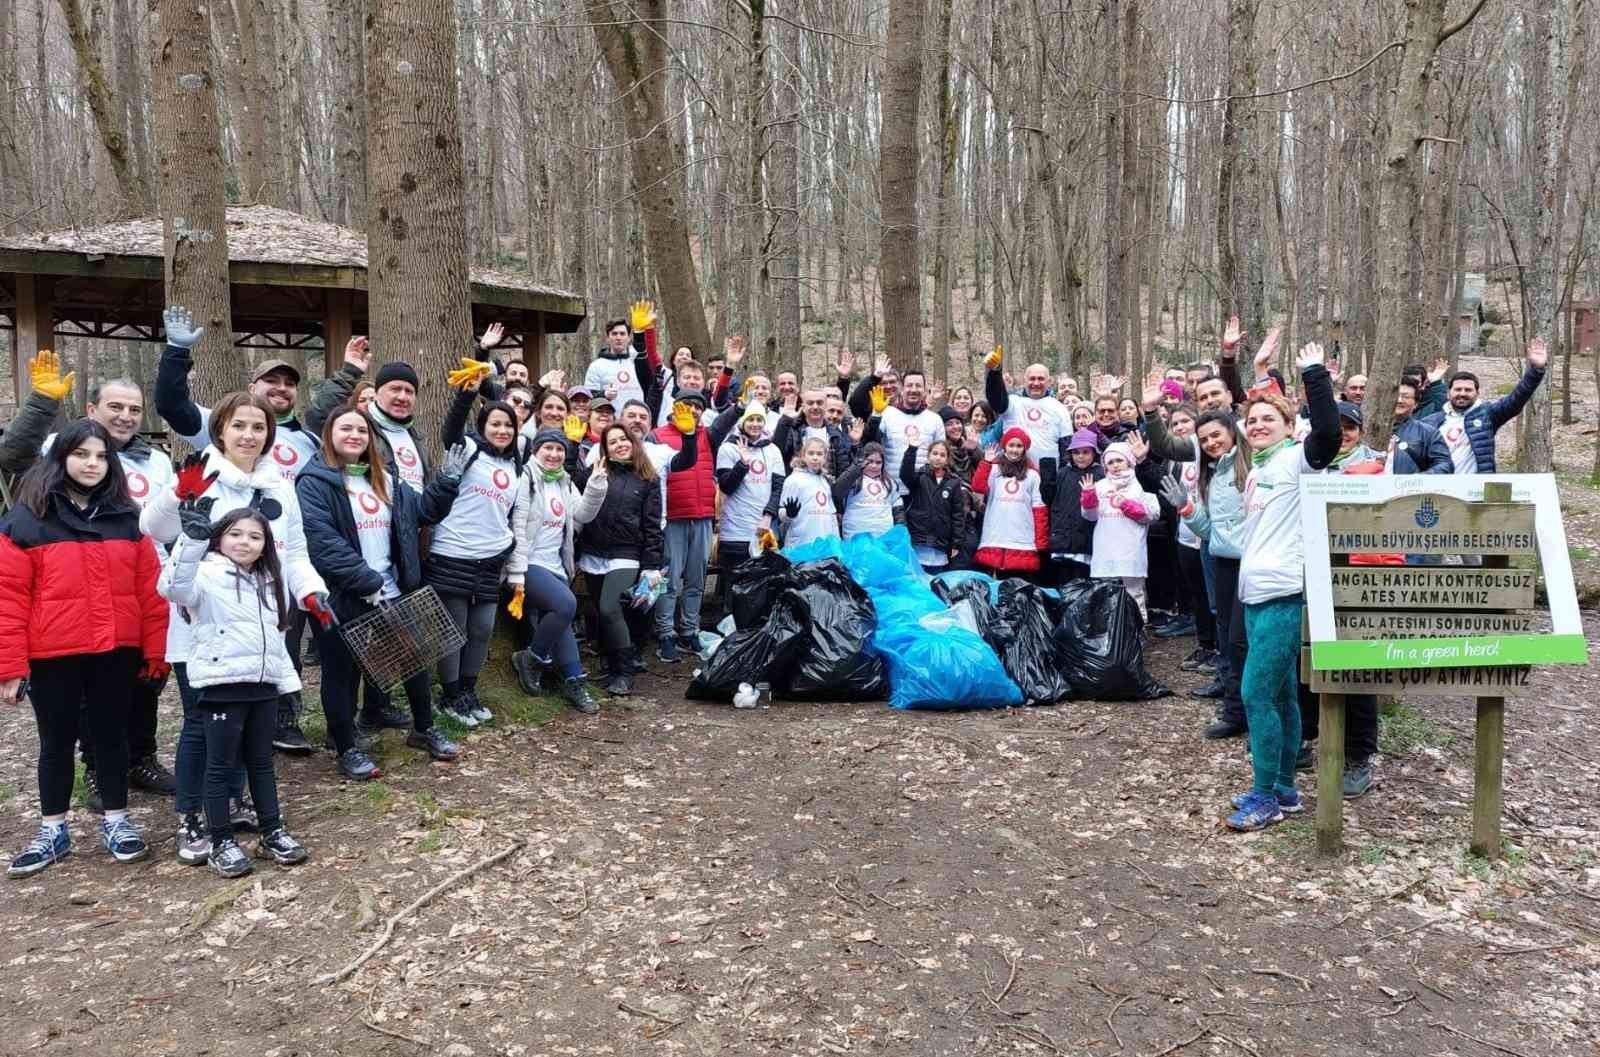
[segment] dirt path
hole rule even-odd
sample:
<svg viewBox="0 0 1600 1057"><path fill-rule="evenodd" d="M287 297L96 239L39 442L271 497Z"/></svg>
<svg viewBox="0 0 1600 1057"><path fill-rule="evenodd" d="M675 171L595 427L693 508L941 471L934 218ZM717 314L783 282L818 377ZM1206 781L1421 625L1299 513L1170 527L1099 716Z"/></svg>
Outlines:
<svg viewBox="0 0 1600 1057"><path fill-rule="evenodd" d="M1470 705L1440 701L1389 723L1381 792L1348 808L1349 855L1330 866L1312 859L1309 820L1241 839L1218 831L1220 805L1248 779L1241 742L1203 742L1204 704L1180 697L1148 705L1077 704L996 714L904 714L880 706L783 706L751 713L681 701L679 681L646 679L634 707L473 739L465 763L441 769L393 752L384 782L363 788L334 782L326 756L281 768L290 816L315 852L311 864L230 884L174 863L166 815L147 797L137 803L163 842L146 865L115 868L76 822L78 855L34 880L0 885L0 1053L418 1054L775 1053L1042 1054L1593 1054L1600 1037L1600 742L1594 671L1540 674L1541 693L1508 712L1508 859L1493 866L1464 856L1470 783ZM7 714L0 839L13 850L32 832L32 722ZM446 876L517 841L526 848L438 897L345 984L310 986L372 944L383 921ZM1176 646L1161 646L1152 667L1181 687Z"/></svg>

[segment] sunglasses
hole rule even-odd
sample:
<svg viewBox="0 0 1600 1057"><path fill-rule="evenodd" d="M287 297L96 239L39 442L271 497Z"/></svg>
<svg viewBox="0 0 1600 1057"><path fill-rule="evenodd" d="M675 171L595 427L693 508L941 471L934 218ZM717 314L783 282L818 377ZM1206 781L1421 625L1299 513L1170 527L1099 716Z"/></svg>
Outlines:
<svg viewBox="0 0 1600 1057"><path fill-rule="evenodd" d="M508 401L512 406L524 408L528 408L532 406L530 401L524 398L512 397Z"/></svg>

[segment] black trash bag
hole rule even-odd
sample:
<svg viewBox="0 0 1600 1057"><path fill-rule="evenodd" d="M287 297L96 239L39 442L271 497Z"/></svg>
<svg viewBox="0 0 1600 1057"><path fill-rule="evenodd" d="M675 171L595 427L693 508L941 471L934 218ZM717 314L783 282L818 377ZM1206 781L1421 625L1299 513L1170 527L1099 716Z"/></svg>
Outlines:
<svg viewBox="0 0 1600 1057"><path fill-rule="evenodd" d="M1169 695L1173 692L1152 678L1145 667L1143 657L1143 621L1134 600L1117 579L1095 579L1070 582L1061 589L1064 614L1055 629L1056 654L1074 696L1106 701L1131 700L1151 700Z"/></svg>
<svg viewBox="0 0 1600 1057"><path fill-rule="evenodd" d="M864 589L852 579L842 562L834 559L803 563L793 568L779 604L801 614L798 642L787 676L773 684L777 693L787 698L823 701L862 701L887 699L890 690L886 664L881 657L866 652L876 621L875 607Z"/></svg>
<svg viewBox="0 0 1600 1057"><path fill-rule="evenodd" d="M780 600L772 607L762 625L737 631L725 638L714 652L694 674L685 695L696 700L731 702L741 683L777 685L787 678L796 651L805 644L801 638L803 607Z"/></svg>
<svg viewBox="0 0 1600 1057"><path fill-rule="evenodd" d="M732 569L730 605L736 628L741 631L762 626L778 596L788 584L788 576L793 564L777 551L765 551Z"/></svg>
<svg viewBox="0 0 1600 1057"><path fill-rule="evenodd" d="M985 638L996 651L1008 675L1021 689L1025 702L1030 705L1048 705L1073 697L1073 688L1059 659L1055 633L1066 608L1060 598L1022 579L1006 579L999 586L998 622L984 627L995 627L995 639L991 640L987 632Z"/></svg>
<svg viewBox="0 0 1600 1057"><path fill-rule="evenodd" d="M935 578L932 584L932 589L937 597L952 608L963 602L969 604L985 639L989 641L988 631L1002 619L991 600L990 593L992 580L974 577L951 581ZM1009 628L1005 635L1009 638ZM996 644L990 641L992 647Z"/></svg>

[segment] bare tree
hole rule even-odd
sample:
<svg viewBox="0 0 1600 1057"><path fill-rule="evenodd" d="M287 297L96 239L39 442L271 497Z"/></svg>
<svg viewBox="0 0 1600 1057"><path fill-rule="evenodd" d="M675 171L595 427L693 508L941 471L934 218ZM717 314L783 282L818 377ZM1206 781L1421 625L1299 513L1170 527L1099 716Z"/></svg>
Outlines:
<svg viewBox="0 0 1600 1057"><path fill-rule="evenodd" d="M880 283L883 291L886 349L892 361L901 371L922 367L921 316L921 267L918 236L919 118L926 0L890 0L884 62L879 179L881 204Z"/></svg>
<svg viewBox="0 0 1600 1057"><path fill-rule="evenodd" d="M153 199L151 189L136 166L123 123L124 108L114 96L113 86L91 35L91 22L86 19L79 0L58 0L83 80L86 99L103 147L114 173L122 196L131 208L138 211L144 211ZM97 4L93 13L96 24L104 17ZM151 0L152 10L158 6L158 0Z"/></svg>

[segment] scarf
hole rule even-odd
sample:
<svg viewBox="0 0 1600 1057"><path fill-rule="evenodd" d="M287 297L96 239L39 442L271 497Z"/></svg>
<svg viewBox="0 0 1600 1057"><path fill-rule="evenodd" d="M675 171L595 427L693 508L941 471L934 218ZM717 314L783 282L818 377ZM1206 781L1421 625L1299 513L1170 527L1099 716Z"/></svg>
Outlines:
<svg viewBox="0 0 1600 1057"><path fill-rule="evenodd" d="M540 467L543 480L553 483L559 481L565 474L565 469L559 467L553 470L547 469Z"/></svg>
<svg viewBox="0 0 1600 1057"><path fill-rule="evenodd" d="M1252 466L1259 466L1265 463L1280 452L1296 443L1292 437L1288 437L1264 449L1252 454Z"/></svg>
<svg viewBox="0 0 1600 1057"><path fill-rule="evenodd" d="M389 416L374 402L368 407L368 413L380 427L397 430L404 430L409 428L414 416L401 420Z"/></svg>
<svg viewBox="0 0 1600 1057"><path fill-rule="evenodd" d="M345 471L352 476L361 477L366 477L369 472L369 465L365 463L346 464Z"/></svg>

